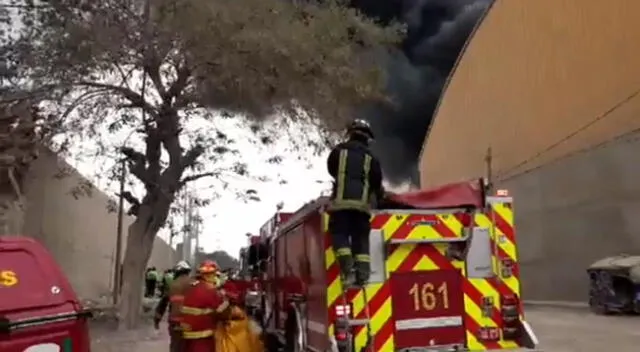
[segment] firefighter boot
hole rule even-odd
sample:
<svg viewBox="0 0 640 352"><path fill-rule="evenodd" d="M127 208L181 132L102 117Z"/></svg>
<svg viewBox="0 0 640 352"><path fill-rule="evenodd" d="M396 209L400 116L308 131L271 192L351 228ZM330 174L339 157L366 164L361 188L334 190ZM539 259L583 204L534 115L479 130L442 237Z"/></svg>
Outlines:
<svg viewBox="0 0 640 352"><path fill-rule="evenodd" d="M357 255L354 267L355 273L355 285L362 286L366 285L369 280L371 272L370 266L369 255Z"/></svg>
<svg viewBox="0 0 640 352"><path fill-rule="evenodd" d="M344 286L350 286L354 283L353 266L353 259L351 255L339 255L337 258L340 268L340 273L342 281Z"/></svg>

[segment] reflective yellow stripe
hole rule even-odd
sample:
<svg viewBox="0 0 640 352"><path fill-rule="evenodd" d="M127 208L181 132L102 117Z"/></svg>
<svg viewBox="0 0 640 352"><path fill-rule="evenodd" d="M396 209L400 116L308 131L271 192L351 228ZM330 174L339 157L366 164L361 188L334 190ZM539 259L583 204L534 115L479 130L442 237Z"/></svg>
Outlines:
<svg viewBox="0 0 640 352"><path fill-rule="evenodd" d="M363 169L364 173L364 177L363 192L361 197L361 201L364 203L368 203L369 201L368 197L369 195L369 190L370 186L369 179L369 175L371 167L372 158L368 155L365 156L365 157Z"/></svg>
<svg viewBox="0 0 640 352"><path fill-rule="evenodd" d="M336 251L337 255L340 256L349 256L353 253L351 253L351 249L347 247L343 247L345 248L338 248Z"/></svg>
<svg viewBox="0 0 640 352"><path fill-rule="evenodd" d="M198 339L212 337L215 331L211 330L204 330L202 331L183 331L183 337L186 339Z"/></svg>
<svg viewBox="0 0 640 352"><path fill-rule="evenodd" d="M367 254L358 254L356 255L355 256L355 260L361 262L370 262L370 256Z"/></svg>
<svg viewBox="0 0 640 352"><path fill-rule="evenodd" d="M370 190L369 175L371 167L372 159L371 155L365 155L363 168L364 180L362 192L361 196L359 200L351 199L344 199L345 186L346 180L346 174L348 151L346 150L341 150L339 157L338 175L336 179L337 187L335 198L330 207L331 210L352 209L368 212L369 210L369 194Z"/></svg>
<svg viewBox="0 0 640 352"><path fill-rule="evenodd" d="M331 210L352 209L361 210L365 212L369 212L369 205L359 200L346 200L342 199L344 200L335 201L330 207Z"/></svg>
<svg viewBox="0 0 640 352"><path fill-rule="evenodd" d="M336 201L342 201L344 196L346 177L346 168L348 152L347 150L341 150L339 156L339 161L337 183L337 188Z"/></svg>
<svg viewBox="0 0 640 352"><path fill-rule="evenodd" d="M220 313L227 309L229 306L229 302L226 300L225 299L221 305L220 303L220 305L216 310L217 313Z"/></svg>
<svg viewBox="0 0 640 352"><path fill-rule="evenodd" d="M188 315L205 315L214 313L214 310L207 308L199 308L183 306L182 308L181 306L181 313Z"/></svg>

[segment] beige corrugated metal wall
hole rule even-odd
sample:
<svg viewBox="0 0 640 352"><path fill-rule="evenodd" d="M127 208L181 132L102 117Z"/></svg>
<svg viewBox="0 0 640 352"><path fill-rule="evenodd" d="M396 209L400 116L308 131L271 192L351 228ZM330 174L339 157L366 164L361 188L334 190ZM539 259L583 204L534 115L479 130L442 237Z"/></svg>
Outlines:
<svg viewBox="0 0 640 352"><path fill-rule="evenodd" d="M54 154L45 150L32 167L27 177L25 188L29 204L25 225L27 234L40 240L53 254L67 275L78 294L83 298L96 299L109 294L111 288L115 253L116 227L116 213L108 213L107 207L108 196L95 190L91 197L82 197L76 200L70 195L70 190L84 178L75 172L68 176L60 179L55 177L62 165ZM176 258L173 250L162 239L156 239L150 264L162 269L172 266ZM125 226L131 223L133 219L128 216L125 220Z"/></svg>
<svg viewBox="0 0 640 352"><path fill-rule="evenodd" d="M587 266L598 258L621 253L640 253L640 133L634 132L640 128L640 98L635 95L640 88L640 22L636 19L640 9L640 0L497 0L467 47L443 97L424 147L421 163L421 186L428 186L486 175L484 160L488 146L494 150L493 167L500 187L507 187L515 199L516 223L525 299L586 301L588 294Z"/></svg>
<svg viewBox="0 0 640 352"><path fill-rule="evenodd" d="M484 175L484 155L488 147L493 147L494 169L500 178L508 178L573 152L602 142L640 127L640 97L630 97L640 89L640 27L636 18L640 10L640 1L624 0L605 1L597 0L497 0L472 39L462 57L443 96L424 147L421 162L421 184L427 186ZM625 101L617 110L598 120L600 116Z"/></svg>

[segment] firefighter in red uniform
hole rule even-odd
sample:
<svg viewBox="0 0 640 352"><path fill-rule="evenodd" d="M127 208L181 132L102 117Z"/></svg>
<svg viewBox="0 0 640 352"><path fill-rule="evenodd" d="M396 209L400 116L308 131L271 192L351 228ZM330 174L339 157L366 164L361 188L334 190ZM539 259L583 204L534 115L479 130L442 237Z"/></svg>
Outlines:
<svg viewBox="0 0 640 352"><path fill-rule="evenodd" d="M243 305L242 299L244 296L244 292L243 288L242 283L235 280L231 279L227 273L221 273L218 278L218 288L221 294L228 299L229 299L230 303L241 306Z"/></svg>
<svg viewBox="0 0 640 352"><path fill-rule="evenodd" d="M185 293L182 307L181 308L181 322L185 347L184 352L213 352L215 348L214 334L216 326L219 321L228 319L231 311L229 302L223 297L216 287L217 277L219 269L215 262L207 260L200 265L197 270L197 279Z"/></svg>

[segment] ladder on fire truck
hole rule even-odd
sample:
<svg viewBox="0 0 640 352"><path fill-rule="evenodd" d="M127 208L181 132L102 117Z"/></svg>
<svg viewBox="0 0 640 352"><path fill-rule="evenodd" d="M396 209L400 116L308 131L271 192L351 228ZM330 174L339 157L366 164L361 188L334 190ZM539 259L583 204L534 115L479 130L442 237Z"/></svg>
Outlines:
<svg viewBox="0 0 640 352"><path fill-rule="evenodd" d="M341 285L342 290L341 292L341 296L343 304L348 306L347 293L347 289L357 289L362 293L363 301L364 319L355 319L355 314L352 320L349 315L355 312L345 313L344 316L347 320L347 324L351 329L354 326L366 325L367 333L366 351L375 352L373 349L374 343L374 335L371 330L371 321L368 297L366 288L368 283L361 285L350 284L342 280ZM349 345L347 351L353 350L354 339L349 328L350 333L347 341Z"/></svg>

